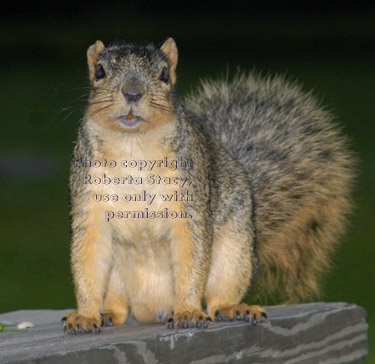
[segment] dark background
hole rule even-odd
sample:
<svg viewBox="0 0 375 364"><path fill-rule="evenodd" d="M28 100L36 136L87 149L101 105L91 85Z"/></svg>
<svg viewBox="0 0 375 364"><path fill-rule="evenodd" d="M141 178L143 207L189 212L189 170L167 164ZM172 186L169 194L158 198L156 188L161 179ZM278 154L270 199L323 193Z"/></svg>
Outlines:
<svg viewBox="0 0 375 364"><path fill-rule="evenodd" d="M353 193L355 208L349 229L334 259L335 266L324 282L324 292L320 300L354 302L366 308L370 327L371 350L375 345L374 263L375 169L374 130L375 102L375 5L358 2L345 5L328 1L226 1L220 2L168 1L155 2L139 1L113 1L111 5L92 0L89 5L71 1L16 4L0 12L0 120L1 124L0 155L0 212L0 312L31 308L66 308L75 306L69 259L68 169L79 120L83 112L88 89L86 62L86 49L99 38L106 44L115 41L153 42L160 45L169 35L175 38L179 49L178 90L181 96L193 89L201 78L233 74L239 66L243 72L253 70L267 74L285 74L288 79L300 82L305 90L310 90L335 114L351 141L351 147L359 159L359 175ZM373 355L368 362L375 362Z"/></svg>

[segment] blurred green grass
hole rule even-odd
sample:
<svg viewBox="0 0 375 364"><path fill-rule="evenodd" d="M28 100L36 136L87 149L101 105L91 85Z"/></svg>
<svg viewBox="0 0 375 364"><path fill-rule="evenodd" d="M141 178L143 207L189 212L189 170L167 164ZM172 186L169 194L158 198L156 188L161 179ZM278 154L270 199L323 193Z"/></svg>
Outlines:
<svg viewBox="0 0 375 364"><path fill-rule="evenodd" d="M8 38L6 51L13 63L0 68L2 106L0 113L2 128L0 155L19 154L33 156L47 156L53 161L54 167L50 175L45 177L2 178L0 200L1 211L0 230L0 312L29 308L63 308L75 306L69 259L68 172L77 126L84 109L87 86L85 50L87 46L98 38L107 39L136 39L135 32L130 35L120 29L105 28L102 35L89 27L83 30L76 27L59 39L59 31L41 39L31 32L30 41L37 45L35 55L30 44L27 48L31 58L23 61L18 55L26 41L17 44L17 32ZM207 38L198 39L199 31L193 33L194 42L182 31L175 36L180 52L178 89L181 95L195 87L201 77L217 77L240 66L243 72L253 69L267 73L286 74L289 79L299 81L305 90L313 89L316 96L333 112L351 141L351 147L359 159L359 175L353 193L355 204L350 226L334 261L334 267L326 279L321 300L354 302L368 310L370 352L375 350L375 292L373 288L375 246L373 242L375 234L375 152L374 145L375 127L374 118L375 64L373 54L369 54L355 41L359 27L351 26L349 46L331 39L327 42L309 38L305 33L285 28L281 35L274 31L275 41L266 31L250 32L248 38L237 29L222 39L213 31L204 33ZM172 33L157 28L156 32L143 28L138 37L159 42ZM69 48L69 39L76 39L73 48ZM375 362L375 357L371 354L368 362ZM365 47L372 44L366 37ZM327 29L320 36L331 34ZM42 55L50 49L50 54ZM334 49L325 49L336 45Z"/></svg>

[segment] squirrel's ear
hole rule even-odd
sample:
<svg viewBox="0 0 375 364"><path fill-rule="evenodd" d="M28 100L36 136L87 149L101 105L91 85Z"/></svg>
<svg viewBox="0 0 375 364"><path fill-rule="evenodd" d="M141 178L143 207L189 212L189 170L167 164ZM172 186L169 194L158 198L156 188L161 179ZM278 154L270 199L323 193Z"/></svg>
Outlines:
<svg viewBox="0 0 375 364"><path fill-rule="evenodd" d="M90 81L93 82L95 75L99 53L105 48L104 44L99 40L97 40L94 44L89 47L87 51L87 60L89 69L89 73Z"/></svg>
<svg viewBox="0 0 375 364"><path fill-rule="evenodd" d="M176 82L176 69L178 58L178 53L176 44L173 38L168 38L163 44L160 49L166 56L168 64L169 69L170 81L173 86Z"/></svg>

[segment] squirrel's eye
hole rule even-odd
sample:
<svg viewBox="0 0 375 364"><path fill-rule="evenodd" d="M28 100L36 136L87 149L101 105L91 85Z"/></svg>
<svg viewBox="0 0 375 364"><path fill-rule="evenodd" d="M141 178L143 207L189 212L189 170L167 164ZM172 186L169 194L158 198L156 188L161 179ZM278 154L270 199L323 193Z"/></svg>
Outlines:
<svg viewBox="0 0 375 364"><path fill-rule="evenodd" d="M102 65L100 64L99 64L96 69L95 76L95 80L99 80L105 77L106 74Z"/></svg>
<svg viewBox="0 0 375 364"><path fill-rule="evenodd" d="M168 83L169 79L169 73L167 67L163 67L161 74L159 79L164 82L167 83Z"/></svg>

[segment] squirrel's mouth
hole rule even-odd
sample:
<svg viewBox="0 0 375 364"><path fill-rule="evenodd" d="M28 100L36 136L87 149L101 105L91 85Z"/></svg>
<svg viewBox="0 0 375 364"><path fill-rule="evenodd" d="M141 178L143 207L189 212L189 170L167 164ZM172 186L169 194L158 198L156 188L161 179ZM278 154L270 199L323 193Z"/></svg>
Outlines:
<svg viewBox="0 0 375 364"><path fill-rule="evenodd" d="M134 128L135 127L139 125L143 120L139 115L134 114L132 110L130 110L127 115L118 117L117 119L118 119L122 126L128 129Z"/></svg>

